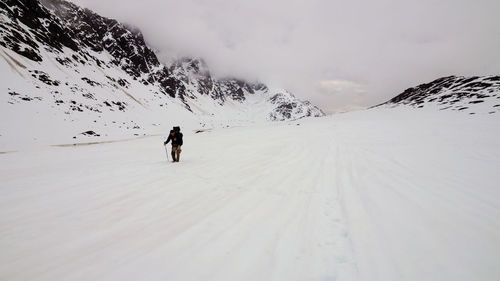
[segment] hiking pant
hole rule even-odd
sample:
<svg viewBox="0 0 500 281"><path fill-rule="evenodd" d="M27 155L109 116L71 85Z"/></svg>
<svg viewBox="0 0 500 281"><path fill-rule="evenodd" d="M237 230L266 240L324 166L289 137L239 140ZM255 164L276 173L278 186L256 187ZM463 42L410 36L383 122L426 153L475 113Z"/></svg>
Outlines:
<svg viewBox="0 0 500 281"><path fill-rule="evenodd" d="M172 146L172 150L171 154L173 159L173 161L178 162L179 162L180 158L180 154L182 150L181 151L181 146L179 145L175 146Z"/></svg>

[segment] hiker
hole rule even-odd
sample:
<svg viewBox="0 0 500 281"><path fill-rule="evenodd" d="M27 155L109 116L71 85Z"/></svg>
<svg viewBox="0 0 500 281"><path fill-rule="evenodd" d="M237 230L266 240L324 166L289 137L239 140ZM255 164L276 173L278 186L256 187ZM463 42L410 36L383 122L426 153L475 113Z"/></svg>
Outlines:
<svg viewBox="0 0 500 281"><path fill-rule="evenodd" d="M172 162L179 162L180 159L181 147L183 143L183 135L180 131L180 127L175 127L171 130L169 135L167 139L164 143L164 145L171 141L172 147L171 153L172 157Z"/></svg>

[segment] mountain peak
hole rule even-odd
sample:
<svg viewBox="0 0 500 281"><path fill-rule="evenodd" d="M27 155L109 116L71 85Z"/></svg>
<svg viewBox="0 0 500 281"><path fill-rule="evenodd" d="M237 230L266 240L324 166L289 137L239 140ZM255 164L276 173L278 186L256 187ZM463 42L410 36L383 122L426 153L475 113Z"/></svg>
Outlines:
<svg viewBox="0 0 500 281"><path fill-rule="evenodd" d="M137 28L103 17L92 11L63 0L7 0L0 3L0 13L3 20L0 24L0 44L3 48L0 55L8 63L2 65L1 90L8 93L0 103L2 110L12 112L12 119L20 127L47 127L47 123L39 124L35 114L42 111L59 127L72 131L76 126L80 132L93 131L97 134L71 135L77 137L105 137L107 132L114 131L118 134L144 134L152 124L158 124L156 119L178 120L195 125L212 126L222 126L234 123L245 123L258 121L291 120L313 116L324 116L323 112L310 103L268 88L265 84L236 78L218 79L212 75L208 66L202 58L186 57L167 65L160 62L154 50L148 46L142 34ZM7 130L3 135L15 136L15 132ZM32 116L35 122L29 123L25 116ZM279 98L270 99L278 94L284 95Z"/></svg>

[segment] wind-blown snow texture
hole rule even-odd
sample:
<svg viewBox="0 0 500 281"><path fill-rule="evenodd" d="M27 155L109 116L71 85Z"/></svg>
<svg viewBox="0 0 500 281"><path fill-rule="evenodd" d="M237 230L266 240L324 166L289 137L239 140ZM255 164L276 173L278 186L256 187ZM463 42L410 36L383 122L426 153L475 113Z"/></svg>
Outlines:
<svg viewBox="0 0 500 281"><path fill-rule="evenodd" d="M39 148L0 155L0 280L47 280L191 280L248 281L261 280L340 280L467 281L471 280L496 281L500 275L500 186L500 144L499 115L467 115L459 112L424 109L417 110L402 107L355 112L326 118L213 130L197 134L186 131L181 163L167 163L161 137L150 137L136 140L88 146Z"/></svg>
<svg viewBox="0 0 500 281"><path fill-rule="evenodd" d="M102 140L150 134L167 129L165 123L183 122L193 128L220 126L270 120L291 120L312 116L324 116L323 112L308 102L299 100L285 90L271 89L260 83L250 83L233 78L215 79L202 59L184 58L168 66L161 63L140 32L111 19L104 18L91 11L61 0L43 0L44 6L35 0L8 0L0 2L0 92L0 109L9 120L2 120L0 131L0 143L11 143L19 139L25 142L61 143Z"/></svg>

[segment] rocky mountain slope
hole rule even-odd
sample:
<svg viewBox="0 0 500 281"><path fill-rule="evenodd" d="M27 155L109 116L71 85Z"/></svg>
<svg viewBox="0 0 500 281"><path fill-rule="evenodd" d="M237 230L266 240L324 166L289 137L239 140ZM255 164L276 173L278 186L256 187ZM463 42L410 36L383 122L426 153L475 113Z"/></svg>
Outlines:
<svg viewBox="0 0 500 281"><path fill-rule="evenodd" d="M148 45L140 31L62 0L5 0L0 3L0 92L0 107L3 119L0 129L0 142L26 137L34 139L44 138L50 142L63 138L80 139L84 137L99 137L144 135L159 126L165 129L172 123L181 123L193 127L221 126L268 120L291 120L312 116L324 116L323 111L306 101L301 101L285 90L271 89L261 83L252 83L236 78L217 79L210 72L204 61L198 58L184 58L167 65L159 61L154 51ZM47 139L47 135L53 136L52 140Z"/></svg>
<svg viewBox="0 0 500 281"><path fill-rule="evenodd" d="M449 76L438 79L429 83L423 84L406 90L382 105L387 106L407 105L418 108L429 107L436 107L440 110L451 110L462 111L471 114L492 114L500 112L500 76L466 77Z"/></svg>

